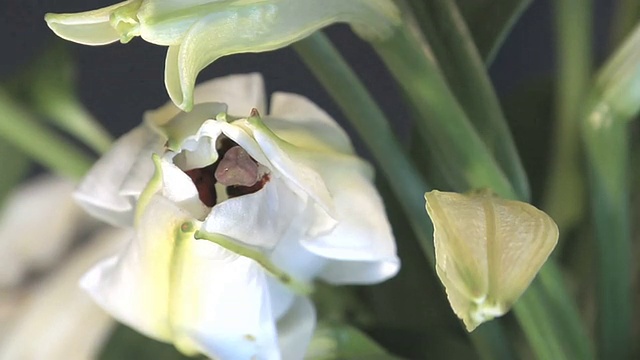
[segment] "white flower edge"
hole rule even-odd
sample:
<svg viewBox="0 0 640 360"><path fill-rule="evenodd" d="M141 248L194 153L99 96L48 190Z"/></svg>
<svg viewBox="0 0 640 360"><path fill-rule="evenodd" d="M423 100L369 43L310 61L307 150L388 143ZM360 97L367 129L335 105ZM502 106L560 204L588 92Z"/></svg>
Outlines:
<svg viewBox="0 0 640 360"><path fill-rule="evenodd" d="M23 299L14 310L12 322L0 341L0 358L5 359L92 359L97 356L116 322L92 301L90 297L78 287L78 279L98 260L115 253L124 243L130 232L123 230L110 228L99 231L85 244L70 254L62 265L20 295Z"/></svg>
<svg viewBox="0 0 640 360"><path fill-rule="evenodd" d="M31 272L44 270L57 262L76 238L76 235L96 224L73 202L72 193L74 186L71 182L57 177L49 176L42 176L16 187L6 200L0 213L0 289L17 285Z"/></svg>

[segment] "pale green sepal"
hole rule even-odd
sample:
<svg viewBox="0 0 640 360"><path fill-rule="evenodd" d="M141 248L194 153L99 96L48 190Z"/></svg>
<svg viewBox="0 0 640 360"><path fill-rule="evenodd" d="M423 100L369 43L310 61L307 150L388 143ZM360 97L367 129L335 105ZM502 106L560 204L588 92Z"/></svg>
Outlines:
<svg viewBox="0 0 640 360"><path fill-rule="evenodd" d="M54 33L64 39L86 45L105 45L120 40L124 43L128 42L132 37L138 35L138 26L135 14L140 5L142 0L129 0L114 5L99 9L90 11L72 14L59 14L49 13L45 15L45 20Z"/></svg>
<svg viewBox="0 0 640 360"><path fill-rule="evenodd" d="M472 331L482 323L505 314L527 288L556 245L558 237L558 227L548 215L527 203L502 199L485 192L466 195L436 191L425 193L427 211L434 225L434 240L437 274L445 287L450 304L457 316L462 319L468 331Z"/></svg>
<svg viewBox="0 0 640 360"><path fill-rule="evenodd" d="M391 27L399 21L397 10L391 1L383 0L354 0L350 1L336 0L315 1L307 0L281 0L226 7L219 11L210 13L192 26L179 44L170 46L166 57L165 82L170 97L177 106L186 111L192 110L193 102L193 91L198 73L219 58L231 54L251 52L261 52L273 50L289 45L308 36L319 29L337 22L345 22L350 24L366 37L379 38L389 35Z"/></svg>

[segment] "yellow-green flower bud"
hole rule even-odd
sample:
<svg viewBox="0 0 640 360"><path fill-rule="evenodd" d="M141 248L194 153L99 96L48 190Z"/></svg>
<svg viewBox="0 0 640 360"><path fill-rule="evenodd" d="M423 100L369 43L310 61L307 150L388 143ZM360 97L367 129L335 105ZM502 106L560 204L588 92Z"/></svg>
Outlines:
<svg viewBox="0 0 640 360"><path fill-rule="evenodd" d="M527 203L502 199L487 193L478 193L467 195L445 192L433 191L425 194L427 211L434 224L434 236L437 274L445 286L450 304L457 316L462 319L468 331L472 331L480 324L506 313L531 282L557 243L558 235L557 225L548 215Z"/></svg>

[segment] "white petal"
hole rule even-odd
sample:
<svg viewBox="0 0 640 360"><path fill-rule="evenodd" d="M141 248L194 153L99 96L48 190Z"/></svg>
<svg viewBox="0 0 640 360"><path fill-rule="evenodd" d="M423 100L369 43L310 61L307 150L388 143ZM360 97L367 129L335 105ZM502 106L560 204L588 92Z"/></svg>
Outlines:
<svg viewBox="0 0 640 360"><path fill-rule="evenodd" d="M87 294L78 287L77 282L81 275L96 261L117 251L129 235L127 230L109 229L99 233L87 244L72 254L65 262L63 266L42 280L27 294L27 298L18 310L15 327L0 340L0 359L95 359L102 347L116 322L94 303Z"/></svg>
<svg viewBox="0 0 640 360"><path fill-rule="evenodd" d="M16 285L32 270L42 270L54 264L75 239L77 234L84 230L93 223L74 202L72 196L74 185L70 182L62 179L51 177L42 177L19 187L7 198L0 216L0 288Z"/></svg>
<svg viewBox="0 0 640 360"><path fill-rule="evenodd" d="M314 0L282 0L277 2L243 4L239 3L234 6L221 7L193 25L182 40L182 44L170 46L165 65L165 82L169 94L173 102L182 109L189 110L193 104L192 92L199 72L220 57L237 53L270 51L286 46L307 36L319 29L336 22L348 22L362 30L379 34L388 34L392 24L397 20L397 10L390 0L325 0L321 2Z"/></svg>
<svg viewBox="0 0 640 360"><path fill-rule="evenodd" d="M278 137L299 147L323 151L336 151L352 155L354 151L350 139L344 130L324 111L306 97L289 93L277 92L272 95L269 116L263 119L265 123Z"/></svg>
<svg viewBox="0 0 640 360"><path fill-rule="evenodd" d="M289 184L291 189L303 198L310 197L321 207L326 211L329 216L334 217L334 212L332 200L332 196L325 185L321 175L312 167L308 163L307 153L306 149L297 147L278 138L260 119L254 118L247 121L243 120L234 122L234 124L242 124L248 128L252 133L253 137L260 147L268 160L268 163L263 163L279 173L285 181Z"/></svg>
<svg viewBox="0 0 640 360"><path fill-rule="evenodd" d="M248 74L229 75L204 82L196 86L194 93L194 104L209 103L221 103L226 104L228 108L227 112L234 115L248 115L252 108L256 108L261 113L266 113L266 98L263 79L259 73L252 73ZM159 108L145 113L145 121L159 125L164 125L182 111L171 101Z"/></svg>
<svg viewBox="0 0 640 360"><path fill-rule="evenodd" d="M273 248L290 228L295 225L296 216L303 210L304 205L296 195L288 189L286 185L277 179L272 179L260 190L254 193L229 199L213 207L203 226L204 230L210 233L216 233L225 235L244 244L269 249Z"/></svg>
<svg viewBox="0 0 640 360"><path fill-rule="evenodd" d="M119 257L103 262L86 275L81 283L107 311L123 322L151 337L173 343L186 354L201 352L213 358L249 358L254 355L267 358L277 358L276 334L263 270L258 264L207 241L194 239L192 230L184 227L185 222L190 225L189 215L165 198L155 195L149 203L141 219L134 239Z"/></svg>
<svg viewBox="0 0 640 360"><path fill-rule="evenodd" d="M302 244L308 250L317 255L331 260L321 275L326 281L337 284L356 283L377 283L395 275L399 269L400 263L397 257L394 239L390 225L387 219L382 201L371 182L371 168L364 162L354 157L320 155L307 160L312 162L314 167L322 176L333 198L338 224L334 230L327 234L305 239Z"/></svg>
<svg viewBox="0 0 640 360"><path fill-rule="evenodd" d="M314 308L309 299L302 297L298 297L289 311L284 318L280 319L277 324L279 343L281 351L282 359L303 359L312 337L316 322L316 317Z"/></svg>
<svg viewBox="0 0 640 360"><path fill-rule="evenodd" d="M164 140L143 124L129 132L118 140L110 151L97 162L89 172L74 194L76 201L87 211L94 216L117 226L126 226L133 223L133 211L136 199L140 194L153 174L153 163L151 159L152 153L162 153Z"/></svg>
<svg viewBox="0 0 640 360"><path fill-rule="evenodd" d="M178 285L181 289L179 298L173 299L184 304L177 310L174 306L172 317L173 327L189 339L183 340L187 346L191 340L197 348L211 358L226 359L280 359L275 326L275 320L272 315L269 294L267 287L266 275L261 267L253 260L236 255L225 249L200 239L193 247L193 257L183 262L183 272L191 276L185 277Z"/></svg>
<svg viewBox="0 0 640 360"><path fill-rule="evenodd" d="M189 212L191 216L197 219L203 219L209 211L206 205L200 201L198 191L195 185L189 176L176 166L166 161L161 160L163 185L162 186L162 195L183 209Z"/></svg>

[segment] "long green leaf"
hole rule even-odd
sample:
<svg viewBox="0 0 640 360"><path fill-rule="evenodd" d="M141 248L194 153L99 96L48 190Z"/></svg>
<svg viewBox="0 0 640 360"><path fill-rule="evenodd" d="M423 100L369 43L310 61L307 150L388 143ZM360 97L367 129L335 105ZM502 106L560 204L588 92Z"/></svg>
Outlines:
<svg viewBox="0 0 640 360"><path fill-rule="evenodd" d="M16 103L6 91L0 88L0 138L16 147L35 160L61 175L76 179L84 175L94 161L86 155L84 151L76 147L35 120L32 115Z"/></svg>
<svg viewBox="0 0 640 360"><path fill-rule="evenodd" d="M0 209L7 196L14 187L17 184L26 176L31 164L28 157L4 141L0 141L0 164L2 164L3 169L0 178Z"/></svg>
<svg viewBox="0 0 640 360"><path fill-rule="evenodd" d="M456 191L466 191L472 187L489 188L506 198L518 198L516 191L475 129L449 87L439 68L422 44L410 30L402 26L394 35L385 40L372 42L373 46L394 76L418 116L416 127L422 138L424 146L429 146L440 155L437 160L448 169L447 173L454 174L448 179Z"/></svg>
<svg viewBox="0 0 640 360"><path fill-rule="evenodd" d="M585 172L580 163L579 120L585 102L591 75L591 54L592 50L591 21L591 0L556 0L554 4L556 34L557 62L556 111L549 176L543 202L543 209L557 222L562 236L583 218L586 200Z"/></svg>
<svg viewBox="0 0 640 360"><path fill-rule="evenodd" d="M410 3L415 13L419 14L420 25L436 57L449 86L470 120L504 172L514 186L519 198L528 200L530 196L529 184L511 133L483 61L473 41L472 36L463 19L454 0L412 0Z"/></svg>
<svg viewBox="0 0 640 360"><path fill-rule="evenodd" d="M479 52L487 65L491 64L497 52L515 23L532 2L532 0L456 0L457 3L473 38Z"/></svg>
<svg viewBox="0 0 640 360"><path fill-rule="evenodd" d="M410 162L394 136L389 124L381 110L349 66L327 38L319 32L293 45L295 49L320 82L325 87L364 141L382 170L394 194L399 201L425 255L433 266L435 262L432 235L433 229L424 209L423 193L430 189ZM487 349L496 355L492 358L501 358L500 354L509 353L504 350L505 341L486 342ZM499 325L488 326L486 332ZM491 338L500 337L497 331Z"/></svg>

